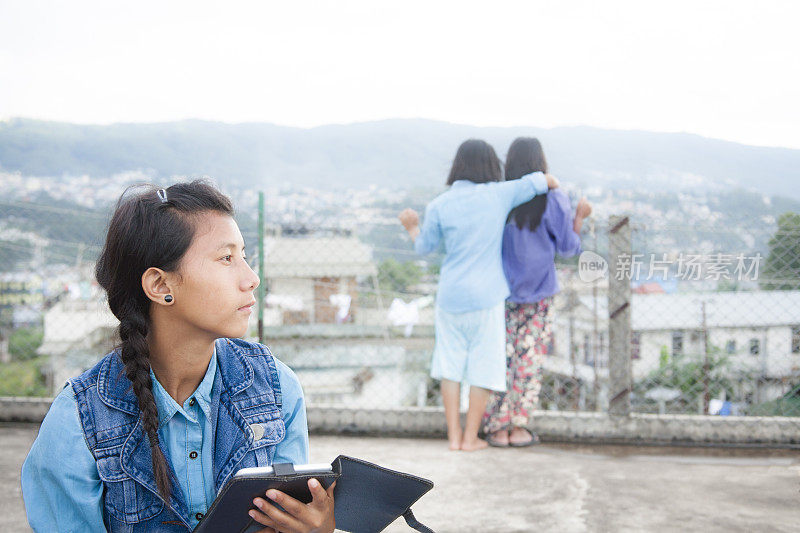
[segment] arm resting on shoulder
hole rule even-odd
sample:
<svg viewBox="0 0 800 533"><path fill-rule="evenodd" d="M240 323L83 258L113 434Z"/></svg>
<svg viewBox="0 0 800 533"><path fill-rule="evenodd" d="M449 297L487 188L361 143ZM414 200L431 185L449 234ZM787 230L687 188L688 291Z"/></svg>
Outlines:
<svg viewBox="0 0 800 533"><path fill-rule="evenodd" d="M521 178L499 183L498 187L509 211L515 207L529 201L536 196L547 193L549 189L556 188L558 184L557 180L551 176L549 177L540 171L525 175Z"/></svg>

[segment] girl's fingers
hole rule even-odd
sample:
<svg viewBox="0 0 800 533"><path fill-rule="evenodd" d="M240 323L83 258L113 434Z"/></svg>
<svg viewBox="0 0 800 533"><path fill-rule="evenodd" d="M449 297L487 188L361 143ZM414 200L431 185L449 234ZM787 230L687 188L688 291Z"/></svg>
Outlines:
<svg viewBox="0 0 800 533"><path fill-rule="evenodd" d="M308 480L308 486L313 498L312 504L320 504L325 501L328 497L328 493L324 487L320 484L318 480L312 478Z"/></svg>
<svg viewBox="0 0 800 533"><path fill-rule="evenodd" d="M256 498L253 502L261 513L267 516L268 519L272 521L272 527L281 530L288 529L294 531L302 530L303 525L300 521L290 514L279 509L269 502L261 498ZM289 511L288 507L291 503L286 504L288 500L297 501L274 489L270 489L268 492L268 497L273 491L277 494L275 498L271 498Z"/></svg>
<svg viewBox="0 0 800 533"><path fill-rule="evenodd" d="M259 531L258 533L270 533L277 530L277 524L268 516L262 512L258 509L253 509L248 512L250 517L260 524L268 527L264 529Z"/></svg>
<svg viewBox="0 0 800 533"><path fill-rule="evenodd" d="M406 208L397 215L403 225L407 225L415 223L418 219L418 214L413 210L409 208Z"/></svg>
<svg viewBox="0 0 800 533"><path fill-rule="evenodd" d="M306 510L305 504L286 494L275 489L271 489L266 492L267 497L271 500L277 503L290 515L297 518L301 517Z"/></svg>

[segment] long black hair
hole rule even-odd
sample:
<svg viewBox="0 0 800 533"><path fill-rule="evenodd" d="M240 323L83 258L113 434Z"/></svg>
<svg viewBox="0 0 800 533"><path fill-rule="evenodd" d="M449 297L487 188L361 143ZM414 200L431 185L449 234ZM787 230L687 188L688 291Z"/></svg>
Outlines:
<svg viewBox="0 0 800 533"><path fill-rule="evenodd" d="M166 188L166 202L162 201L155 186L128 188L120 198L110 222L104 247L96 264L95 273L97 280L106 292L110 309L120 322L118 351L138 402L142 426L149 438L153 470L158 489L165 501L169 501L171 486L167 462L159 445L158 430L158 412L153 393L150 372L150 350L146 339L150 326L150 301L142 289L142 274L152 266L170 272L176 271L182 258L193 240L198 216L208 212L216 212L233 216L234 212L231 200L206 181L197 180L189 183L178 183Z"/></svg>
<svg viewBox="0 0 800 533"><path fill-rule="evenodd" d="M502 181L502 174L500 161L491 145L482 140L470 139L461 144L458 149L447 180L446 185L451 185L458 180L467 180L477 183L481 183L497 181Z"/></svg>
<svg viewBox="0 0 800 533"><path fill-rule="evenodd" d="M507 181L520 178L533 172L548 173L548 167L541 144L538 139L531 137L519 137L512 142L507 154L505 166L505 177ZM507 223L513 221L521 229L527 225L530 231L534 231L539 225L547 206L547 194L535 196L532 200L518 206L511 211L507 219Z"/></svg>

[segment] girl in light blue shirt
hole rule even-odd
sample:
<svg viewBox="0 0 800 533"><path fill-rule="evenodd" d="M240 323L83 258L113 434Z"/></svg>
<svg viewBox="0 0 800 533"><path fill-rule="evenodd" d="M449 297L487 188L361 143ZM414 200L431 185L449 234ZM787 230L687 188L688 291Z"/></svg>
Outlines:
<svg viewBox="0 0 800 533"><path fill-rule="evenodd" d="M296 376L263 345L239 339L247 330L259 280L246 261L243 242L230 200L208 183L197 181L159 189L149 187L123 195L117 205L96 270L97 280L107 293L109 308L119 320L120 345L83 374L72 379L53 402L22 468L22 489L28 520L34 531L63 531L186 532L195 528L226 481L240 468L308 462L308 438L304 400ZM334 531L333 485L326 491L314 480L308 481L314 500L307 505L273 489L254 499L250 517L266 531ZM267 502L268 498L280 504L283 510Z"/></svg>
<svg viewBox="0 0 800 533"><path fill-rule="evenodd" d="M467 140L458 148L447 182L450 188L431 202L426 208L423 224L420 229L418 213L408 208L398 215L412 239L417 253L424 254L434 251L443 241L446 254L441 267L435 314L435 345L431 368L431 376L441 381L441 390L447 422L450 449L470 451L486 447L487 443L477 437L489 392L505 390L505 333L504 302L509 292L502 265L501 245L505 221L511 209L559 185L554 177L539 172L512 182L502 182L501 164L493 148L483 140ZM460 385L462 381L470 384L469 408L463 433L459 419Z"/></svg>

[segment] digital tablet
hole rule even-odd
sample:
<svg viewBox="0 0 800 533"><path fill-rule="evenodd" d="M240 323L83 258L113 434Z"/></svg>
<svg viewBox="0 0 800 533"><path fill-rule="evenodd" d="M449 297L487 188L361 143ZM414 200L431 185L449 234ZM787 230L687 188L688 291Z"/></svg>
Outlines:
<svg viewBox="0 0 800 533"><path fill-rule="evenodd" d="M308 480L317 479L326 490L340 475L332 470L331 464L307 464L303 465L277 464L272 466L245 468L238 471L226 483L219 492L211 506L194 531L201 533L232 532L239 533L259 530L265 526L255 522L247 513L256 507L252 503L254 498L260 497L280 508L278 504L266 498L265 494L268 489L276 489L304 503L310 503L313 498L308 487Z"/></svg>

